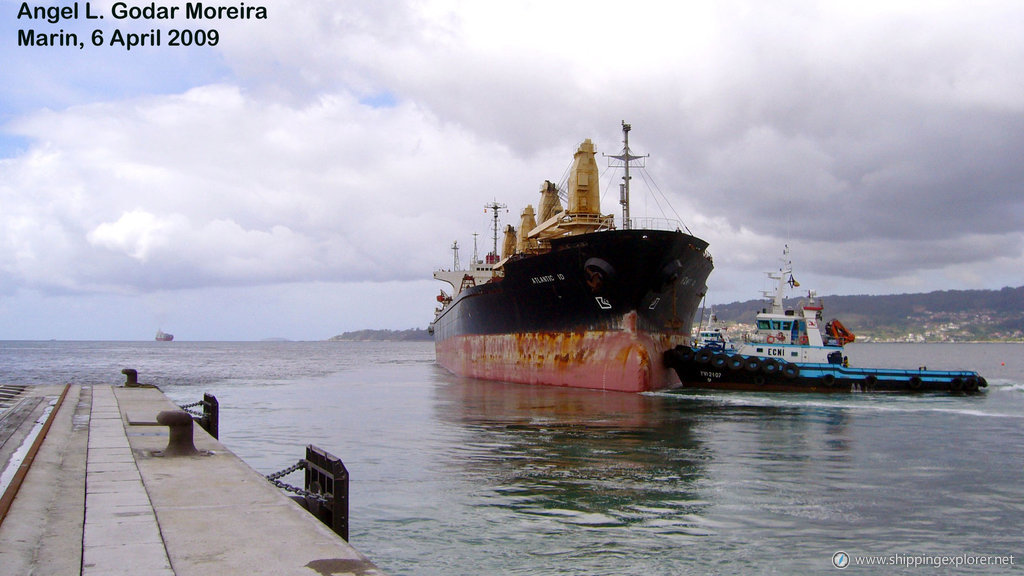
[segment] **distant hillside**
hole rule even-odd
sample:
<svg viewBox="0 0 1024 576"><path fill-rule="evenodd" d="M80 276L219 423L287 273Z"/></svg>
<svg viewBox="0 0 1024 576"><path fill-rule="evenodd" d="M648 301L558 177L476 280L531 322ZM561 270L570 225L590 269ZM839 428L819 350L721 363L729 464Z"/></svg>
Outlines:
<svg viewBox="0 0 1024 576"><path fill-rule="evenodd" d="M824 296L825 319L838 318L860 338L880 340L951 341L1024 341L1024 287L995 290L954 290L925 293L877 296ZM752 323L756 313L767 304L763 299L714 306L714 311L719 320L728 323ZM797 307L800 298L786 299L787 307Z"/></svg>
<svg viewBox="0 0 1024 576"><path fill-rule="evenodd" d="M425 329L389 330L368 330L370 329L342 333L342 334L331 337L329 341L427 341L432 340L431 334Z"/></svg>

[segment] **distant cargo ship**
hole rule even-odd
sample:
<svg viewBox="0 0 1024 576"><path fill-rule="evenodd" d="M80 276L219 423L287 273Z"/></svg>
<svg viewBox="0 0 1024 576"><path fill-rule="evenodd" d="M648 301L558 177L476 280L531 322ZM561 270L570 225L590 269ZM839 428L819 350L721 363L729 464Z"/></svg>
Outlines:
<svg viewBox="0 0 1024 576"><path fill-rule="evenodd" d="M166 333L161 330L158 330L155 337L155 341L164 341L166 342L173 341L175 335Z"/></svg>
<svg viewBox="0 0 1024 576"><path fill-rule="evenodd" d="M664 366L664 352L690 342L693 316L707 289L706 280L714 266L705 241L681 231L682 224L674 221L666 229L636 228L629 216L630 165L641 158L630 153L628 137L630 126L623 121L624 149L616 158L626 170L620 189L623 218L616 228L614 216L600 214L599 172L593 143L588 139L578 146L567 180L567 210L562 208L558 187L547 180L542 186L538 225L532 205L523 210L519 229L507 226L502 256L497 255L498 209L505 207L496 202L487 206L494 211L494 251L465 269L459 269L457 251L453 270L437 270L433 276L452 285L452 296L443 291L437 298L441 305L431 326L438 363L453 373L476 378L548 385L637 392L666 388L679 383L675 374Z"/></svg>

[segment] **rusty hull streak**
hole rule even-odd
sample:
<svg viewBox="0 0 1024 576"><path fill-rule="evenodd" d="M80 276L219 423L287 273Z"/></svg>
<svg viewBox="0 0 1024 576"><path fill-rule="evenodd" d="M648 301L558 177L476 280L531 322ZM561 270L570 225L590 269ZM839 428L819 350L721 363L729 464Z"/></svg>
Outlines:
<svg viewBox="0 0 1024 576"><path fill-rule="evenodd" d="M561 333L543 332L485 335L463 335L448 340L438 346L437 357L440 364L454 373L483 379L628 392L643 392L678 385L674 372L667 370L661 359L665 350L678 344L682 336L638 334L630 328L636 325L627 321L624 330L591 330Z"/></svg>

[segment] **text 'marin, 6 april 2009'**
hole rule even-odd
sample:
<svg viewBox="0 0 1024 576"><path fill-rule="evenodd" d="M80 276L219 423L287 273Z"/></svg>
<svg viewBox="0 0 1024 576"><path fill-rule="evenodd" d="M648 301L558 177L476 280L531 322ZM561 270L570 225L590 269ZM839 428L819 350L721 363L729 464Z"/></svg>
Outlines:
<svg viewBox="0 0 1024 576"><path fill-rule="evenodd" d="M230 5L217 5L206 2L163 3L159 2L133 3L119 1L112 4L108 11L98 3L78 2L51 4L24 2L17 4L17 46L25 48L58 48L83 50L90 47L119 49L128 51L164 47L214 47L222 41L222 35L219 26L228 21L263 21L268 19L268 9L264 6L241 2Z"/></svg>

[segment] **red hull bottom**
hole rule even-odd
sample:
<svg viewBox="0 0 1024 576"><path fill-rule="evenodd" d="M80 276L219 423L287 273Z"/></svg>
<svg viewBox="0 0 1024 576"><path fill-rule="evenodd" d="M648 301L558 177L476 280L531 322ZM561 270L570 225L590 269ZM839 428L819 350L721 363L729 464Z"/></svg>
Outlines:
<svg viewBox="0 0 1024 576"><path fill-rule="evenodd" d="M664 351L675 346L683 337L658 336L622 331L583 331L570 333L537 333L457 336L435 344L438 364L457 375L490 380L627 392L644 392L676 386L680 382L673 371L667 370L662 359Z"/></svg>

